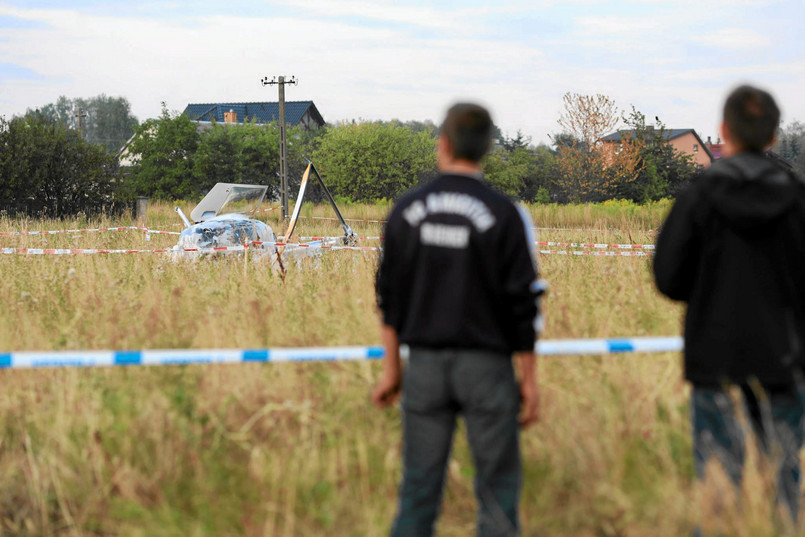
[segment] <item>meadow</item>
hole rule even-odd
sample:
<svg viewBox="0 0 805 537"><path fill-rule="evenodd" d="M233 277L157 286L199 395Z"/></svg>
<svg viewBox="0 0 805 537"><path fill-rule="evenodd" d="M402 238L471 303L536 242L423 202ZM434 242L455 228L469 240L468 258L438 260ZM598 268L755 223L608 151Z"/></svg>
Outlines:
<svg viewBox="0 0 805 537"><path fill-rule="evenodd" d="M400 469L400 430L397 410L377 411L367 398L379 371L379 363L254 364L0 371L0 535L235 536L386 536L394 512ZM317 259L291 265L284 278L264 260L251 256L221 255L212 259L172 262L165 254L76 255L0 255L0 352L31 350L181 348L247 348L379 344L379 324L373 291L376 252L332 251ZM521 511L523 536L676 536L689 534L696 518L703 517L706 531L753 537L779 535L786 527L774 519L770 480L759 464L750 464L740 505L727 500L729 489L717 473L707 487L695 486L688 419L688 388L682 380L680 355L671 353L540 358L541 422L523 433L525 481ZM545 302L546 339L679 335L683 309L655 292L648 257L599 257L540 254L540 271L551 287ZM530 207L542 241L651 244L670 205L605 204ZM473 535L475 519L472 463L461 427L454 446L438 535L445 537ZM174 236L123 231L115 232L0 237L0 247L165 249L175 244ZM59 221L11 219L0 217L0 232L135 225L131 218ZM313 217L332 216L328 207L307 205L297 235L339 235L338 223ZM151 204L145 224L152 229L179 230L171 205ZM383 220L389 205L344 205L341 213L354 219ZM380 223L350 222L360 236L381 235ZM277 210L261 216L278 229Z"/></svg>

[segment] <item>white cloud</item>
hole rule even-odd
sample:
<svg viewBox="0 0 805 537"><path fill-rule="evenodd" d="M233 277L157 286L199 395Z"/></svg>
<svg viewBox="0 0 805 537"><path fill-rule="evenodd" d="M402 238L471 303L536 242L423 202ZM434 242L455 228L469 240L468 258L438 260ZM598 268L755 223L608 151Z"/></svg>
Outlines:
<svg viewBox="0 0 805 537"><path fill-rule="evenodd" d="M750 50L757 51L757 49L767 48L772 42L771 38L756 31L751 29L741 28L721 28L702 36L696 37L695 41L699 42L705 45L730 50Z"/></svg>
<svg viewBox="0 0 805 537"><path fill-rule="evenodd" d="M632 38L638 35L653 32L662 27L663 22L654 17L628 17L612 15L608 16L582 17L577 21L584 33L594 33L613 34L618 36Z"/></svg>
<svg viewBox="0 0 805 537"><path fill-rule="evenodd" d="M753 30L742 34L714 21L714 42L693 41L692 29L674 30L679 11L665 17L608 15L609 5L585 4L583 17L565 16L553 34L509 32L509 28L491 28L486 14L519 13L531 5L519 0L483 10L406 7L402 4L312 0L280 0L296 9L283 11L285 17L221 15L173 19L101 15L76 10L17 9L0 6L0 14L43 23L29 28L4 28L0 46L0 63L14 64L43 75L41 79L13 80L0 76L0 115L12 115L56 100L57 96L88 97L102 93L126 96L140 120L158 115L161 100L180 112L188 102L276 100L276 89L259 86L262 76L295 75L301 83L286 90L288 100L313 100L327 121L356 119L440 119L446 107L456 99L474 99L489 104L498 123L509 134L519 129L539 143L556 130L564 92L608 94L624 109L633 103L650 118L657 114L670 127L695 127L703 136L714 134L720 102L728 85L748 74L777 93L789 118L805 119L805 104L795 91L805 85L805 67L799 57L796 61L748 62L746 54L720 55L714 67L689 56L679 43L695 48L728 46L731 41L763 43L763 34ZM525 14L555 15L549 1ZM799 41L778 46L794 53L803 47Z"/></svg>

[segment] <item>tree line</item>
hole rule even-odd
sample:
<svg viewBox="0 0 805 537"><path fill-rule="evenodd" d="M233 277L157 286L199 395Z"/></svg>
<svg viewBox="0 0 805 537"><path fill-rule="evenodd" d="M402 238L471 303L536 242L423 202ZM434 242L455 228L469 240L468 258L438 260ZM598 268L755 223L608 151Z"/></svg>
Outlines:
<svg viewBox="0 0 805 537"><path fill-rule="evenodd" d="M279 197L279 131L276 124L199 124L164 107L159 117L138 123L125 99L102 96L90 99L65 99L10 120L0 119L0 208L8 213L56 216L123 209L137 196L165 199L199 199L217 182L269 185L269 196ZM494 188L527 202L566 203L624 199L640 203L673 196L698 172L691 158L676 151L666 139L666 129L658 117L648 125L645 115L633 107L627 112L620 111L608 96L565 94L563 111L557 121L559 133L551 136L552 145L535 145L520 132L511 137L496 131L495 143L483 163L486 181ZM344 201L367 202L395 198L436 175L435 148L438 129L431 121L352 122L307 131L295 126L287 131L289 181L293 196L309 159L314 162L333 194ZM796 121L780 130L776 150L802 172L805 167L805 126ZM628 131L619 144L606 144L600 140L620 126ZM118 156L127 164L120 167Z"/></svg>

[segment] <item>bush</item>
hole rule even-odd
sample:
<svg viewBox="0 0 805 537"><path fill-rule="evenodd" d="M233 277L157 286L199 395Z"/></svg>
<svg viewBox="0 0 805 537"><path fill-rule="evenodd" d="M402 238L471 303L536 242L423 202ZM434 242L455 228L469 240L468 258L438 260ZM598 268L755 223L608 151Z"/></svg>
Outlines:
<svg viewBox="0 0 805 537"><path fill-rule="evenodd" d="M37 113L31 113L23 117L16 117L9 121L0 117L0 208L10 214L21 214L61 218L82 213L89 215L123 210L129 200L120 192L119 171L116 158L109 155L103 147L92 144L82 139L78 133Z"/></svg>
<svg viewBox="0 0 805 537"><path fill-rule="evenodd" d="M333 195L347 197L357 202L372 201L384 198L395 198L435 173L435 142L429 131L416 132L393 121L389 124L373 123L345 124L328 128L318 141L318 146L313 155L313 160Z"/></svg>

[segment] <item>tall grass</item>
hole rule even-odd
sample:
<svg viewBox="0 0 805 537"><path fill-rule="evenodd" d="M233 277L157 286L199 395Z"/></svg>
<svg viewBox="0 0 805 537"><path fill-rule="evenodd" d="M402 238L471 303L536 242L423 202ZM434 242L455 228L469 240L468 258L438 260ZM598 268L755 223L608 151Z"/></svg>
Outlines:
<svg viewBox="0 0 805 537"><path fill-rule="evenodd" d="M400 421L396 411L378 412L368 404L368 393L379 371L376 363L312 363L75 370L0 371L0 524L2 535L245 535L250 536L385 535L394 511L400 470ZM0 257L0 352L49 349L222 348L364 344L380 342L373 287L376 254L339 251L291 265L284 281L270 263L255 257L229 256L175 262L159 254ZM539 363L542 421L522 436L526 479L521 507L524 536L674 536L687 534L700 513L709 527L730 535L777 535L785 528L773 521L769 478L751 464L740 506L724 499L729 488L717 479L701 490L694 485L687 399L677 354L592 357L543 357ZM547 322L544 338L606 337L679 334L681 307L660 297L653 287L647 258L540 257L541 270L552 286L544 304ZM668 206L635 207L606 205L530 207L536 223L541 229L541 239L583 242L651 242ZM445 505L438 532L442 536L465 536L474 532L473 469L461 429L450 462ZM172 246L176 237L129 232L0 238L1 246L152 249ZM132 221L40 221L0 219L0 231L130 225ZM153 204L144 223L154 229L178 230L171 205ZM339 235L337 222L302 218L297 235ZM342 208L346 217L382 220L389 206L353 205ZM349 222L359 235L380 235L380 224ZM330 216L329 207L307 206L302 216ZM261 216L282 233L276 210Z"/></svg>

